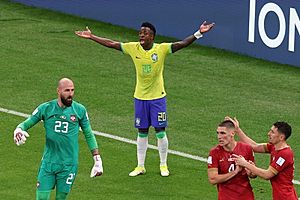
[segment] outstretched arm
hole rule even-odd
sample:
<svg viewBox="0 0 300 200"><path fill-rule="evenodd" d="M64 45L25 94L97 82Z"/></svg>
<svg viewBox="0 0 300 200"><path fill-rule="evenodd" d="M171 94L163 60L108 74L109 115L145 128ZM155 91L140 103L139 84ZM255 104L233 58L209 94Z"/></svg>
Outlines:
<svg viewBox="0 0 300 200"><path fill-rule="evenodd" d="M121 50L121 44L120 42L105 38L100 37L92 34L91 30L87 27L86 26L86 30L82 31L75 31L75 34L81 38L90 39L100 44L109 48L113 48L114 49L122 51Z"/></svg>
<svg viewBox="0 0 300 200"><path fill-rule="evenodd" d="M214 23L210 23L210 24L205 21L206 22L203 22L199 28L193 35L189 36L186 38L184 40L172 43L172 51L173 53L183 48L188 46L194 42L197 39L203 36L202 35L202 34L209 31L214 25Z"/></svg>
<svg viewBox="0 0 300 200"><path fill-rule="evenodd" d="M237 136L240 138L240 142L241 141L248 144L252 147L253 151L257 153L266 153L265 144L260 144L256 143L256 142L246 135L240 127L239 125L239 121L235 118L233 119L227 116L226 115L225 120L229 120L232 121L235 126Z"/></svg>

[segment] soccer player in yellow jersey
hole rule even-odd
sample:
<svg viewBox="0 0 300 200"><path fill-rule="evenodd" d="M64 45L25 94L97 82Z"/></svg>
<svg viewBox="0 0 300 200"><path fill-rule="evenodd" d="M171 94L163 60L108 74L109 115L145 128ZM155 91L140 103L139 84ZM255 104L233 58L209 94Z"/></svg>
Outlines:
<svg viewBox="0 0 300 200"><path fill-rule="evenodd" d="M167 165L167 161L168 141L165 129L167 125L166 98L166 93L164 87L163 75L164 63L166 55L170 53L173 53L193 43L197 39L201 38L203 33L208 32L215 24L204 22L194 34L187 37L183 40L172 43L164 43L158 44L154 42L156 31L155 27L149 22L143 22L139 32L139 42L134 42L124 43L101 37L95 35L87 28L83 31L77 31L74 33L80 37L92 40L104 46L121 51L125 54L129 54L134 63L136 71L136 84L134 96L135 112L135 126L138 130L137 143L137 155L138 165L133 171L129 173L129 176L137 176L146 172L144 165L148 143L148 135L149 127L153 126L155 130L160 158L160 172L162 176L169 176L169 171Z"/></svg>

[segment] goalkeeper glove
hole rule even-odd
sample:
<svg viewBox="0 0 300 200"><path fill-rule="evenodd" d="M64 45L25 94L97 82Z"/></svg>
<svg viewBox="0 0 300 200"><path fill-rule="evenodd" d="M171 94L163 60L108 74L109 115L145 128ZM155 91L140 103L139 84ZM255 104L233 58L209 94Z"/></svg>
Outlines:
<svg viewBox="0 0 300 200"><path fill-rule="evenodd" d="M25 130L24 132L21 128L17 127L14 132L14 142L15 142L17 146L23 145L26 141L26 137L29 137L29 135Z"/></svg>
<svg viewBox="0 0 300 200"><path fill-rule="evenodd" d="M101 176L103 173L102 161L100 155L94 155L93 157L94 161L94 165L91 171L90 176L91 177Z"/></svg>

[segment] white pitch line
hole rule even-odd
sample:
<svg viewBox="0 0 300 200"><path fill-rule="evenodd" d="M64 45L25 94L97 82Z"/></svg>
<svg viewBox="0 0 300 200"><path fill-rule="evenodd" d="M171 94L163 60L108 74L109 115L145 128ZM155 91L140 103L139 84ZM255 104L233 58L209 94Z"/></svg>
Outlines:
<svg viewBox="0 0 300 200"><path fill-rule="evenodd" d="M295 180L291 181L295 184L300 185L300 181Z"/></svg>
<svg viewBox="0 0 300 200"><path fill-rule="evenodd" d="M136 141L126 138L110 134L97 131L93 130L94 134L97 135L112 139L127 143L134 144L136 145ZM177 151L168 149L168 153L176 155L183 157L201 161L203 162L207 162L207 158L205 158L198 156L189 154L182 152ZM0 107L0 112L6 113L22 117L26 118L30 116L31 115L23 113L16 111L7 109ZM158 150L157 146L155 146L150 144L149 143L148 148L156 150Z"/></svg>
<svg viewBox="0 0 300 200"><path fill-rule="evenodd" d="M126 138L110 134L97 131L93 131L94 133L94 134L108 138L116 140L127 143L134 144L136 145L136 141ZM168 153L176 155L187 158L204 162L207 162L207 158L202 157L185 153L183 152L172 150L171 151L169 148ZM6 113L22 117L26 118L30 116L30 115L16 111L7 109L0 107L0 112ZM157 146L155 146L150 144L149 143L148 148L156 150L158 150ZM299 185L300 185L300 181L294 180L293 179L293 183Z"/></svg>
<svg viewBox="0 0 300 200"><path fill-rule="evenodd" d="M109 138L120 141L136 145L136 141L122 137L105 133L96 131L92 131L95 133L93 134L99 135L104 137ZM168 153L192 159L197 160L204 162L207 162L207 159L202 157L189 154L186 153L173 150L170 150L169 148ZM157 146L156 146L149 144L148 143L148 148L158 150Z"/></svg>
<svg viewBox="0 0 300 200"><path fill-rule="evenodd" d="M3 108L0 107L0 112L2 112L14 115L19 116L26 118L30 116L30 115L23 113L11 110L10 110Z"/></svg>

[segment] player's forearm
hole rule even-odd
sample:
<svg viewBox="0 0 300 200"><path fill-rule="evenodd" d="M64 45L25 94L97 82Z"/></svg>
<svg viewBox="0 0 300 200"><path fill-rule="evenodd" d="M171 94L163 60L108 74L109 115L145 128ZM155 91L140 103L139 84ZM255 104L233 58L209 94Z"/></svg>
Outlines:
<svg viewBox="0 0 300 200"><path fill-rule="evenodd" d="M84 129L83 132L88 146L90 151L92 151L96 149L98 149L98 145L94 134L91 128L86 128L88 129Z"/></svg>
<svg viewBox="0 0 300 200"><path fill-rule="evenodd" d="M183 40L181 42L184 48L185 47L186 47L193 43L197 38L193 35L189 36Z"/></svg>
<svg viewBox="0 0 300 200"><path fill-rule="evenodd" d="M240 141L248 144L252 147L253 151L257 153L263 153L267 152L266 148L266 144L262 143L259 144L257 143L249 137L239 128L236 130L236 134L240 139Z"/></svg>
<svg viewBox="0 0 300 200"><path fill-rule="evenodd" d="M102 45L107 47L112 48L119 50L121 50L121 47L120 42L114 41L110 39L99 37L92 34L90 37L90 39Z"/></svg>
<svg viewBox="0 0 300 200"><path fill-rule="evenodd" d="M238 136L240 140L241 141L250 145L252 148L257 145L257 143L245 134L242 130L243 129L238 128L236 131L236 133Z"/></svg>
<svg viewBox="0 0 300 200"><path fill-rule="evenodd" d="M225 182L229 180L235 176L235 175L239 172L235 170L230 172L229 172L225 174L216 174L213 176L209 176L209 182L213 185Z"/></svg>
<svg viewBox="0 0 300 200"><path fill-rule="evenodd" d="M181 41L176 42L172 44L172 51L173 53L179 50L188 46L193 43L196 39L197 38L193 35L190 36Z"/></svg>
<svg viewBox="0 0 300 200"><path fill-rule="evenodd" d="M256 166L249 163L244 166L248 169L254 174L266 180L268 180L274 176L275 174L271 171L270 166L267 170L256 167Z"/></svg>
<svg viewBox="0 0 300 200"><path fill-rule="evenodd" d="M40 121L34 117L31 116L17 126L18 127L22 129L24 131L26 131L32 127L38 122Z"/></svg>

